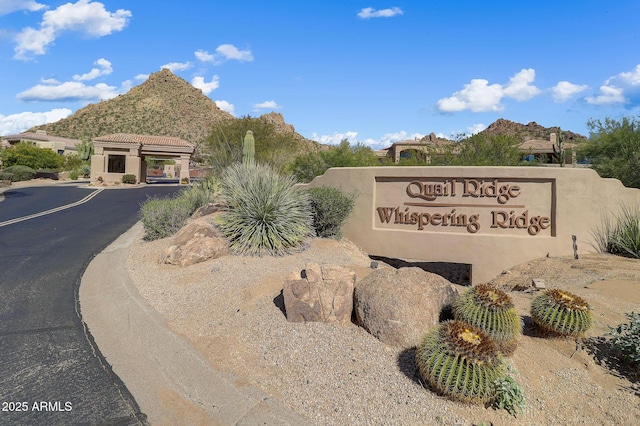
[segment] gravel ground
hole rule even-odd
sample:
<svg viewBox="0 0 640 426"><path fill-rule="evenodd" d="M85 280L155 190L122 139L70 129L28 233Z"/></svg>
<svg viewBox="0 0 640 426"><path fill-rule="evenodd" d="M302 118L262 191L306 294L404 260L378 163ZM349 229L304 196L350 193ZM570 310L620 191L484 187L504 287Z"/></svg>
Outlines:
<svg viewBox="0 0 640 426"><path fill-rule="evenodd" d="M331 263L354 268L359 280L369 272L371 259L347 240L312 239L306 251L282 257L254 257L226 256L184 268L158 263L162 253L171 243L171 238L146 243L140 237L131 247L127 268L138 290L166 319L172 330L188 338L217 369L234 373L250 384L276 397L313 423L320 425L434 425L511 424L534 425L633 425L640 415L640 398L634 384L623 374L616 375L596 362L590 349L573 341L540 338L529 325L511 362L517 371L514 378L524 387L528 408L516 419L503 410L455 403L437 395L423 386L417 373L414 361L415 349L388 347L354 324L287 323L281 293L285 276L304 268L306 262ZM577 276L567 275L570 279L548 278L548 282L569 289L579 288L585 298L595 297L594 311L597 321L591 336L603 335L607 325L616 325L634 305L635 292L618 298L602 289L584 289L585 284L596 279L617 277L611 263L574 263L572 268L568 259L559 259L557 264ZM500 277L503 286L529 279L539 273L552 270L554 265L542 263L519 267ZM622 285L640 291L640 262L625 265ZM533 294L513 293L516 304L527 323L528 306Z"/></svg>

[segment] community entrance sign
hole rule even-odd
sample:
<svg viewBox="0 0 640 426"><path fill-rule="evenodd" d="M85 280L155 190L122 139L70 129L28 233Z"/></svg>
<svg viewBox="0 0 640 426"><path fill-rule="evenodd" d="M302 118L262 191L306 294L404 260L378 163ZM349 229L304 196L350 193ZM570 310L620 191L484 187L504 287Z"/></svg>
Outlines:
<svg viewBox="0 0 640 426"><path fill-rule="evenodd" d="M358 194L354 211L343 229L345 236L370 254L400 259L439 262L466 263L471 265L471 283L487 282L504 270L526 261L545 256L573 255L573 235L578 240L579 253L595 252L593 232L602 222L604 216L616 213L620 207L640 202L640 190L626 188L617 180L600 178L593 170L573 168L519 167L371 167L367 168L332 168L312 182L308 186L333 186Z"/></svg>

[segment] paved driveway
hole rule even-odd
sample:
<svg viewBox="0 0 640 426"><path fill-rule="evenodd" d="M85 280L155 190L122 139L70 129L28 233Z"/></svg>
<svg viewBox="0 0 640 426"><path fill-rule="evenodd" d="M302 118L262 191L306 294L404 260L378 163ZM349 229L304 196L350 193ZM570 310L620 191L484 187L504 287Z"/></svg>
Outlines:
<svg viewBox="0 0 640 426"><path fill-rule="evenodd" d="M80 277L91 259L117 237L135 224L140 203L149 195L174 193L177 186L148 186L130 189L96 190L65 185L35 188L13 188L4 194L5 200L0 203L0 367L0 424L143 424L147 421L128 390L105 362L81 320L77 302ZM23 216L32 216L30 220L15 221ZM38 212L53 210L50 214L38 216ZM72 207L58 210L63 204Z"/></svg>

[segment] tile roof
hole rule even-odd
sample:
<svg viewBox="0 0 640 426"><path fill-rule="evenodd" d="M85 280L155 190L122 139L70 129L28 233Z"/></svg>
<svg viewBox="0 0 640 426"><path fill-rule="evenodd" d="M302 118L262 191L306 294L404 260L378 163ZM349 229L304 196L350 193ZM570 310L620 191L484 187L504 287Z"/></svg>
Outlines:
<svg viewBox="0 0 640 426"><path fill-rule="evenodd" d="M188 142L179 138L175 137L144 135L121 133L106 135L93 138L94 141L105 142L129 144L137 144L148 145L165 146L180 147L193 148L194 146Z"/></svg>
<svg viewBox="0 0 640 426"><path fill-rule="evenodd" d="M35 141L56 142L63 142L65 145L65 147L72 148L81 142L81 140L49 135L45 133L29 132L25 132L17 134L2 136L2 139L13 142L23 140Z"/></svg>

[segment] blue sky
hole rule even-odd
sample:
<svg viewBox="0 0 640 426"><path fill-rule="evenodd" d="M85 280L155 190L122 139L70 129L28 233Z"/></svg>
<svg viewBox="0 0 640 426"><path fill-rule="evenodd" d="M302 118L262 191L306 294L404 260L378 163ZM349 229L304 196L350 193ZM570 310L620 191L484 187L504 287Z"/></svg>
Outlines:
<svg viewBox="0 0 640 426"><path fill-rule="evenodd" d="M0 0L0 135L17 133L30 127L66 117L87 104L112 98L143 82L149 74L166 67L201 90L225 110L237 116L278 112L305 137L327 143L337 143L343 138L380 148L396 140L411 139L433 132L444 137L481 130L500 117L525 124L534 121L546 127L557 126L586 135L589 118L637 116L640 111L640 2L634 0L496 1L270 1L74 0L68 1Z"/></svg>

